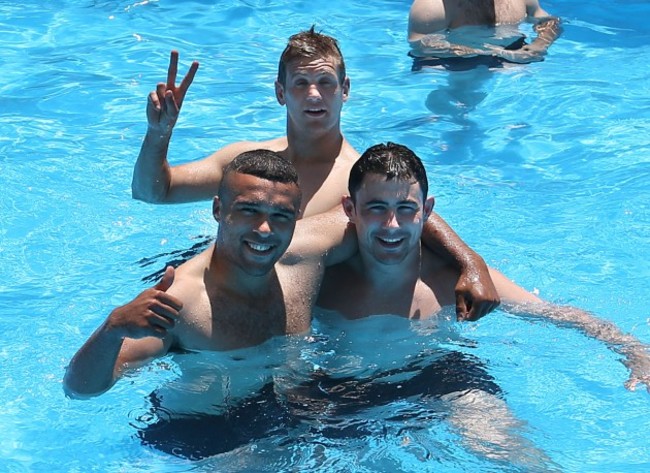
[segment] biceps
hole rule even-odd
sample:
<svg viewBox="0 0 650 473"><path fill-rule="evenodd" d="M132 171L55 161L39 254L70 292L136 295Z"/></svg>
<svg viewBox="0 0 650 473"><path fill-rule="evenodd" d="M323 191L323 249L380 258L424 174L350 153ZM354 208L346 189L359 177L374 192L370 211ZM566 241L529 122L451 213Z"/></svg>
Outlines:
<svg viewBox="0 0 650 473"><path fill-rule="evenodd" d="M164 339L160 339L155 337L148 337L137 340L133 339L125 339L117 359L115 370L118 374L126 370L136 369L166 354L171 344L170 336Z"/></svg>

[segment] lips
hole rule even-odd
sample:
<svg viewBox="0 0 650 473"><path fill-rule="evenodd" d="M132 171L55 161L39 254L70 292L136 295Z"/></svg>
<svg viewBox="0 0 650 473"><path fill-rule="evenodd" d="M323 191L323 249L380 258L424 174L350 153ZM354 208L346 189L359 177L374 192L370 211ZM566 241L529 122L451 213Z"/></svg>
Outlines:
<svg viewBox="0 0 650 473"><path fill-rule="evenodd" d="M305 110L305 113L311 116L320 116L325 114L326 112L327 111L323 108L310 108Z"/></svg>
<svg viewBox="0 0 650 473"><path fill-rule="evenodd" d="M274 245L265 243L259 243L250 241L246 241L246 244L253 252L261 255L270 253L271 251L274 247Z"/></svg>
<svg viewBox="0 0 650 473"><path fill-rule="evenodd" d="M382 247L389 248L395 248L401 245L401 244L405 239L404 237L386 236L378 236L376 237Z"/></svg>

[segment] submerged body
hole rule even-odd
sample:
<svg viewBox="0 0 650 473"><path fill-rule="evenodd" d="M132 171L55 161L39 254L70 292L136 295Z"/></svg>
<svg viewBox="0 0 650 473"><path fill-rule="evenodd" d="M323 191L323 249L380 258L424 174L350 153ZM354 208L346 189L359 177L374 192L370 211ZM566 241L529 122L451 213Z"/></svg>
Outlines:
<svg viewBox="0 0 650 473"><path fill-rule="evenodd" d="M481 57L491 59L498 65L498 60L519 63L525 63L543 60L548 48L557 38L561 32L558 18L552 16L542 9L537 0L414 0L409 13L408 40L411 47L410 54L417 58L472 58ZM531 22L537 35L528 45L524 40L524 36L517 27L524 21Z"/></svg>

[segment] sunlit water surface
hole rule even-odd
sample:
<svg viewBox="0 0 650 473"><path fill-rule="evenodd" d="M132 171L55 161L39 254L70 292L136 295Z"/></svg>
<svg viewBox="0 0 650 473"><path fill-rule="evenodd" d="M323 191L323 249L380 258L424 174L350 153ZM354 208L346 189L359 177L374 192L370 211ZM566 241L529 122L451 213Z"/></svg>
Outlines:
<svg viewBox="0 0 650 473"><path fill-rule="evenodd" d="M650 344L648 293L650 241L650 67L649 4L644 1L583 2L556 0L544 2L544 7L564 19L564 32L544 62L496 71L411 71L405 37L408 2L390 0L310 2L250 1L88 1L0 2L1 85L0 89L0 361L0 471L437 471L526 471L480 455L465 447L432 398L413 396L341 415L308 407L299 425L211 458L194 461L144 446L135 434L154 419L149 393L174 389L180 380L205 366L206 385L237 381L241 389L266 383L260 372L269 373L286 392L320 371L371 380L382 364L394 368L424 359L434 363L443 351L462 353L476 361L499 388L512 413L525 423L521 434L545 453L560 470L575 472L643 471L649 468L650 395L623 389L628 374L615 353L574 331L518 319L498 311L475 324L446 323L444 328L374 319L359 327L319 322L310 338L272 342L235 377L228 377L229 353L195 362L191 355L169 356L121 382L108 394L87 403L65 399L60 382L70 357L114 306L123 304L150 284L145 279L216 228L207 203L155 207L130 199L130 176L145 128L146 95L165 75L170 49L180 49L183 69L194 59L202 62L171 143L173 163L197 159L236 139L263 140L283 134L286 117L272 94L277 62L288 36L313 24L339 39L353 84L343 117L343 131L357 149L388 140L409 145L425 160L438 212L492 265L548 300L582 306Z"/></svg>

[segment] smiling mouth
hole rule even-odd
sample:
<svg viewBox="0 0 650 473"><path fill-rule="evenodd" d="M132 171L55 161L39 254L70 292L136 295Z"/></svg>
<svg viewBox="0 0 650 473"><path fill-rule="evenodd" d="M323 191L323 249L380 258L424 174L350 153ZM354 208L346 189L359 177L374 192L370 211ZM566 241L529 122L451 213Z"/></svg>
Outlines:
<svg viewBox="0 0 650 473"><path fill-rule="evenodd" d="M309 115L315 116L319 116L325 114L326 112L326 110L322 108L310 108L305 110L305 112Z"/></svg>
<svg viewBox="0 0 650 473"><path fill-rule="evenodd" d="M404 241L404 237L377 237L377 239L383 247L392 248L397 247Z"/></svg>
<svg viewBox="0 0 650 473"><path fill-rule="evenodd" d="M274 246L270 244L265 244L250 242L246 242L246 243L250 249L257 253L264 254L269 253L272 249Z"/></svg>

